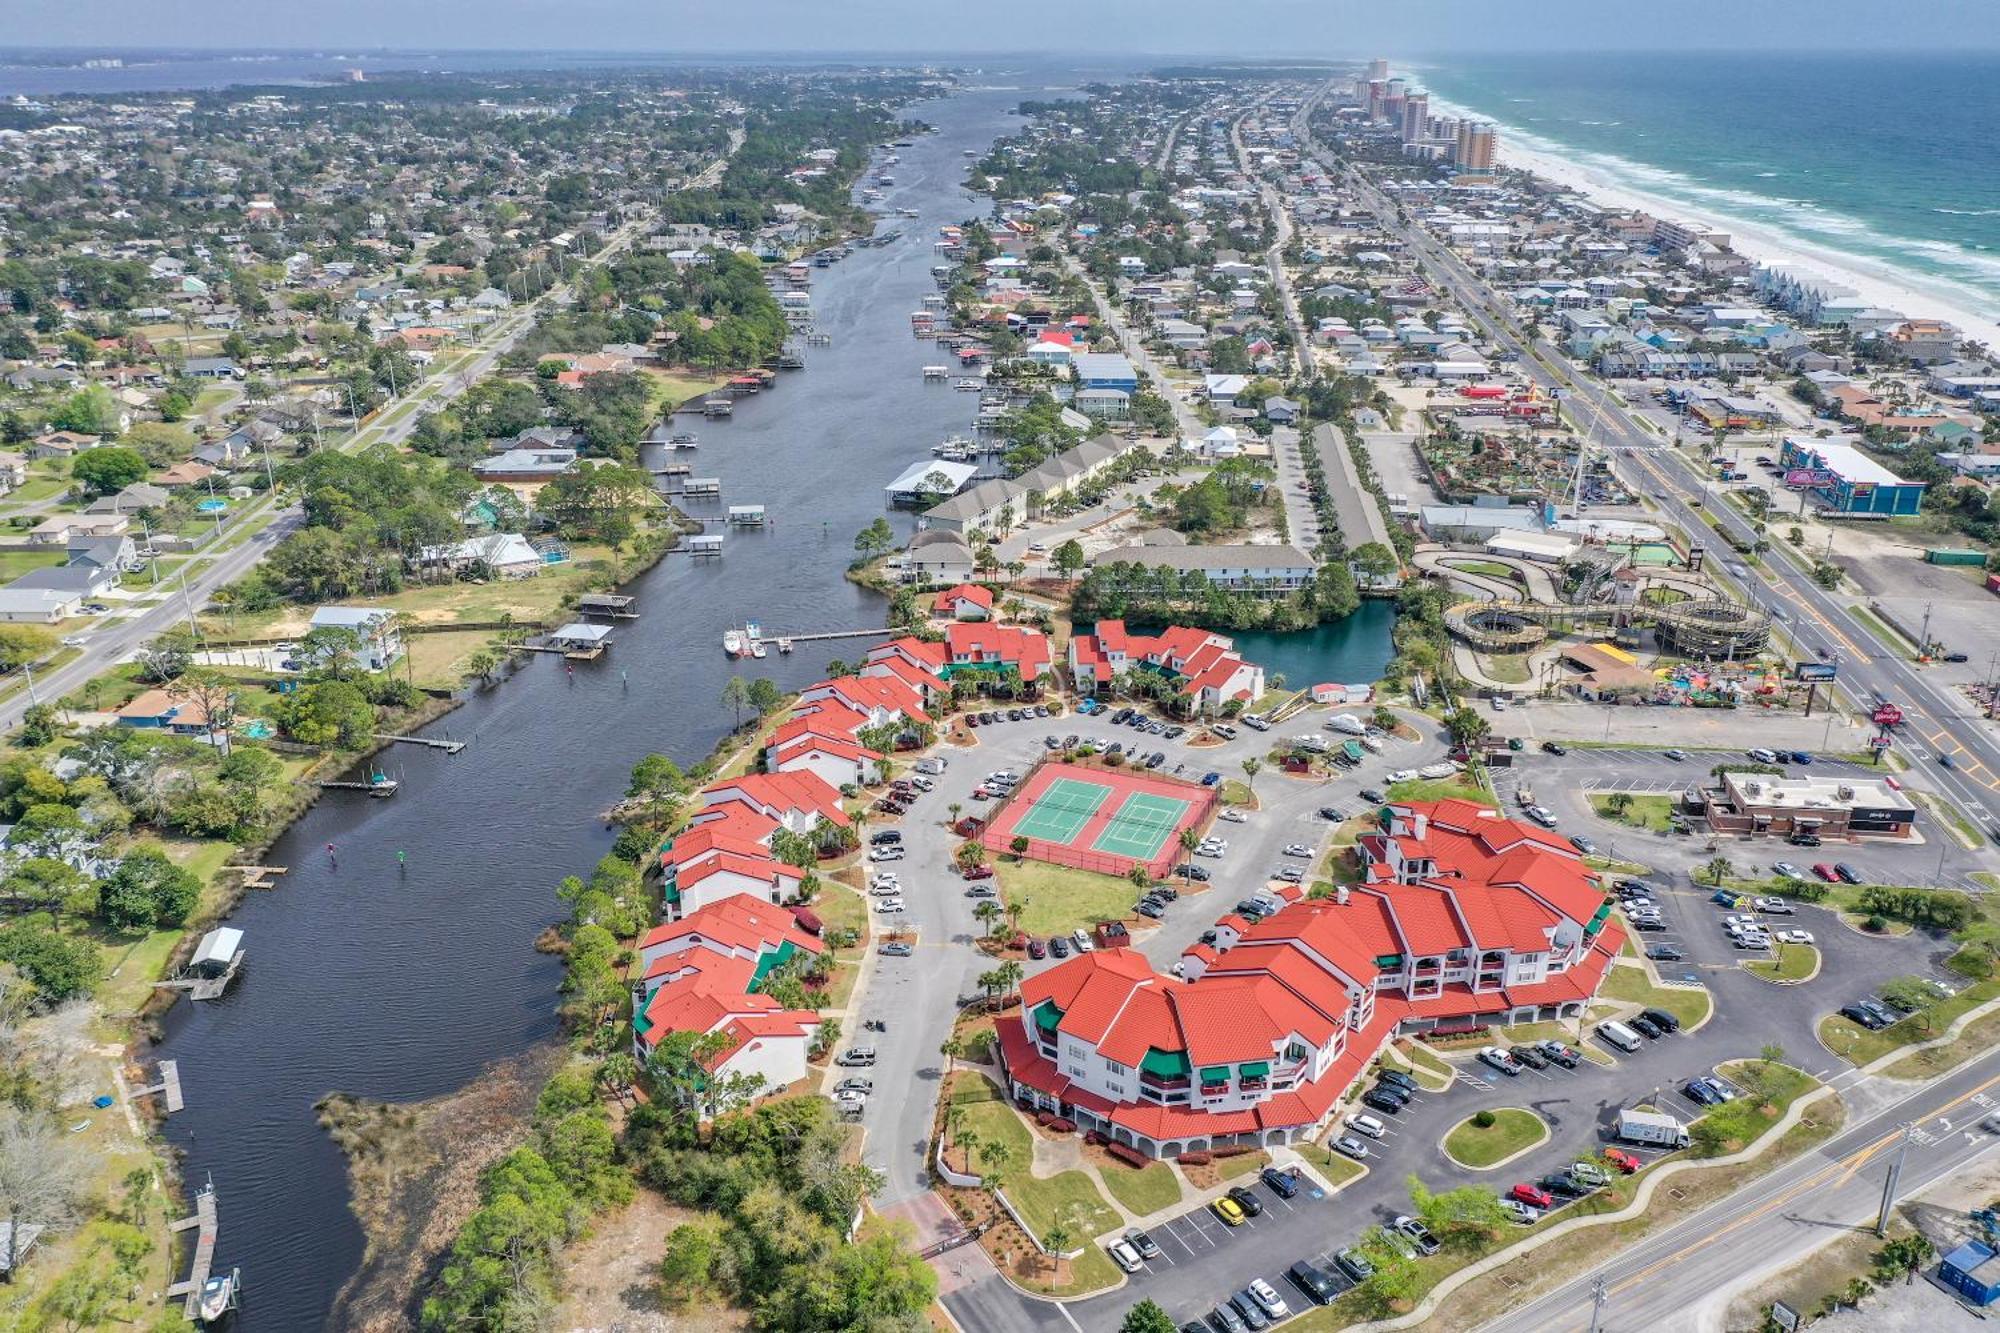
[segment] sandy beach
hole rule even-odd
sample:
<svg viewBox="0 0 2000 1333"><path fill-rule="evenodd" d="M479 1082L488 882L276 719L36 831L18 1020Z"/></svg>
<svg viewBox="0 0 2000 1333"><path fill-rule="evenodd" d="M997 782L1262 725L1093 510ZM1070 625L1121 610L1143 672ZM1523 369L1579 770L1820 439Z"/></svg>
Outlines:
<svg viewBox="0 0 2000 1333"><path fill-rule="evenodd" d="M1746 221L1631 188L1603 173L1543 150L1523 148L1503 123L1499 135L1499 155L1502 165L1526 171L1574 190L1607 207L1641 210L1653 215L1698 222L1729 234L1735 251L1761 263L1813 270L1849 287L1871 303L1898 310L1913 318L1940 318L1954 324L1962 334L2000 353L2000 312L1940 294L1904 273L1835 250L1806 244ZM1479 115L1475 112L1434 99L1432 105L1442 113Z"/></svg>

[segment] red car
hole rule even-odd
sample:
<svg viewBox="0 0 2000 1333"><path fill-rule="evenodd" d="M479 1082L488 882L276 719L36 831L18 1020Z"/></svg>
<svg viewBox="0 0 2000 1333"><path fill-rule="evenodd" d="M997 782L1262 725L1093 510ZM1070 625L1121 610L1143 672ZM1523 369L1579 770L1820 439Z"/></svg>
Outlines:
<svg viewBox="0 0 2000 1333"><path fill-rule="evenodd" d="M1534 1185L1526 1183L1518 1183L1509 1191L1509 1197L1519 1202L1544 1210L1550 1209L1553 1205L1552 1195Z"/></svg>
<svg viewBox="0 0 2000 1333"><path fill-rule="evenodd" d="M1812 866L1813 873L1821 880L1830 883L1839 882L1840 878L1835 867L1827 863L1817 863Z"/></svg>
<svg viewBox="0 0 2000 1333"><path fill-rule="evenodd" d="M993 877L994 872L991 866L981 864L960 869L963 880L971 881L989 879Z"/></svg>
<svg viewBox="0 0 2000 1333"><path fill-rule="evenodd" d="M1604 1158L1624 1173L1631 1174L1641 1169L1642 1163L1636 1156L1617 1148L1607 1148L1604 1153Z"/></svg>

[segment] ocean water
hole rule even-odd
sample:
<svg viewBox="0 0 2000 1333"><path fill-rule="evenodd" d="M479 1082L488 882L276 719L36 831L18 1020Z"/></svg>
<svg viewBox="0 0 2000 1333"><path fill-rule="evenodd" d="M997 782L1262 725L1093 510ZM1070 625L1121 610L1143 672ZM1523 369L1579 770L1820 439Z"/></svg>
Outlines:
<svg viewBox="0 0 2000 1333"><path fill-rule="evenodd" d="M1409 71L1438 98L1472 109L1499 124L1503 139L1584 165L1625 187L1683 204L1719 220L1749 222L1799 244L1852 256L1868 267L1992 317L2000 312L2000 52L1965 53L1814 54L1630 53L1470 56L1410 63Z"/></svg>

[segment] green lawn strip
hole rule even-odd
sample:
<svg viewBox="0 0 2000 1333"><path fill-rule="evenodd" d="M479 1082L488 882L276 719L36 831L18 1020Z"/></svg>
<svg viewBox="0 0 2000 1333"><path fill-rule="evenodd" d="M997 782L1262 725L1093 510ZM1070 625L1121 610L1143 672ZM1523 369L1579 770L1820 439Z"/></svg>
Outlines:
<svg viewBox="0 0 2000 1333"><path fill-rule="evenodd" d="M1970 878L1974 881L1990 889L2000 890L2000 875L1990 872L1980 871L1971 873Z"/></svg>
<svg viewBox="0 0 2000 1333"><path fill-rule="evenodd" d="M1651 832L1668 832L1676 803L1672 797L1661 795L1638 795L1626 793L1617 793L1609 795L1593 795L1589 797L1592 810L1607 821Z"/></svg>
<svg viewBox="0 0 2000 1333"><path fill-rule="evenodd" d="M1383 1066L1410 1074L1422 1086L1431 1091L1441 1091L1450 1085L1453 1076L1449 1066L1435 1053L1419 1044L1413 1043L1407 1046L1391 1045L1384 1048L1381 1056Z"/></svg>
<svg viewBox="0 0 2000 1333"><path fill-rule="evenodd" d="M1034 861L1016 861L1002 855L994 860L1003 900L1024 907L1018 925L1026 933L1037 936L1061 934L1102 921L1121 919L1130 913L1139 891L1122 878Z"/></svg>
<svg viewBox="0 0 2000 1333"><path fill-rule="evenodd" d="M1516 570L1506 565L1495 562L1479 560L1447 560L1443 562L1447 568L1468 573L1501 579L1510 582L1519 582L1519 576Z"/></svg>
<svg viewBox="0 0 2000 1333"><path fill-rule="evenodd" d="M1314 1143L1301 1143L1294 1146L1294 1150L1314 1167L1315 1171L1335 1190L1363 1175L1365 1168L1361 1163Z"/></svg>
<svg viewBox="0 0 2000 1333"><path fill-rule="evenodd" d="M1712 1107L1696 1123L1693 1151L1696 1156L1720 1156L1738 1152L1754 1143L1782 1118L1794 1100L1819 1084L1817 1079L1784 1064L1767 1064L1760 1060L1737 1060L1718 1065L1718 1073L1740 1088L1743 1095L1720 1106ZM1750 1086L1752 1074L1762 1083L1761 1094Z"/></svg>
<svg viewBox="0 0 2000 1333"><path fill-rule="evenodd" d="M1487 676L1496 681L1508 684L1527 684L1532 678L1526 654L1480 654L1478 659Z"/></svg>
<svg viewBox="0 0 2000 1333"><path fill-rule="evenodd" d="M1535 1041L1548 1040L1558 1041L1583 1055L1587 1059L1607 1067L1615 1065L1616 1061L1594 1043L1585 1043L1564 1024L1553 1021L1509 1025L1505 1032L1509 1044L1516 1046Z"/></svg>
<svg viewBox="0 0 2000 1333"><path fill-rule="evenodd" d="M1222 804L1226 806L1255 806L1254 794L1251 787L1239 780L1229 779L1221 783L1218 794Z"/></svg>
<svg viewBox="0 0 2000 1333"><path fill-rule="evenodd" d="M1706 988L1654 986L1642 967L1613 964L1600 991L1601 997L1663 1009L1681 1020L1684 1027L1691 1027L1709 1014L1712 1002Z"/></svg>
<svg viewBox="0 0 2000 1333"><path fill-rule="evenodd" d="M1959 1016L2000 995L2000 977L1969 985L1957 995L1877 1030L1870 1031L1835 1013L1822 1019L1818 1030L1821 1041L1831 1050L1858 1065L1864 1065L1901 1048L1930 1040L1946 1031Z"/></svg>
<svg viewBox="0 0 2000 1333"><path fill-rule="evenodd" d="M1745 970L1768 981L1799 981L1812 974L1818 966L1819 952L1816 947L1808 945L1787 945L1780 948L1776 958L1752 960L1744 964Z"/></svg>
<svg viewBox="0 0 2000 1333"><path fill-rule="evenodd" d="M1936 817L1949 825L1961 843L1970 848L1979 847L1983 842L1982 834L1965 818L1955 802L1934 793L1911 791L1910 794Z"/></svg>
<svg viewBox="0 0 2000 1333"><path fill-rule="evenodd" d="M1898 656L1907 657L1913 652L1912 645L1899 633L1895 631L1864 606L1854 606L1849 608L1852 615L1888 648Z"/></svg>
<svg viewBox="0 0 2000 1333"><path fill-rule="evenodd" d="M0 578L10 582L19 577L35 570L62 565L66 562L66 551L60 546L10 549L0 550Z"/></svg>
<svg viewBox="0 0 2000 1333"><path fill-rule="evenodd" d="M1393 784L1386 789L1389 802L1418 802L1454 799L1469 800L1489 806L1496 804L1490 793L1463 773L1450 778L1430 780L1416 779Z"/></svg>
<svg viewBox="0 0 2000 1333"><path fill-rule="evenodd" d="M1502 1107L1491 1110L1493 1124L1483 1128L1476 1123L1476 1117L1467 1117L1447 1132L1443 1144L1446 1153L1461 1164L1475 1169L1490 1167L1512 1156L1547 1136L1545 1123L1532 1112L1520 1108Z"/></svg>
<svg viewBox="0 0 2000 1333"><path fill-rule="evenodd" d="M1986 1015L1968 1024L1953 1041L1937 1047L1916 1051L1886 1066L1881 1072L1887 1077L1913 1080L1931 1078L1954 1069L1968 1060L1991 1049L2000 1038L2000 1013Z"/></svg>
<svg viewBox="0 0 2000 1333"><path fill-rule="evenodd" d="M1099 1169L1105 1187L1117 1202L1135 1215L1144 1216L1179 1203L1182 1196L1180 1181L1171 1166L1159 1161L1137 1170L1122 1163L1114 1162Z"/></svg>

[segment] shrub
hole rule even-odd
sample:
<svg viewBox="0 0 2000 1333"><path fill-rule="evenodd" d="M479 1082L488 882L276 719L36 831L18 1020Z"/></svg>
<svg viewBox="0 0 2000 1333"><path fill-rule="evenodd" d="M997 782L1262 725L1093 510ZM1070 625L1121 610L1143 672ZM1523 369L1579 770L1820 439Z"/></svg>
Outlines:
<svg viewBox="0 0 2000 1333"><path fill-rule="evenodd" d="M1198 1150L1182 1153L1178 1159L1183 1166L1201 1166L1210 1164L1213 1159L1211 1152Z"/></svg>
<svg viewBox="0 0 2000 1333"><path fill-rule="evenodd" d="M1473 1118L1473 1124L1479 1129L1490 1129L1496 1122L1496 1117L1491 1110L1480 1110Z"/></svg>
<svg viewBox="0 0 2000 1333"><path fill-rule="evenodd" d="M1865 920L1864 927L1869 932L1879 933L1885 930L1888 924L1885 918L1880 915L1871 915Z"/></svg>

